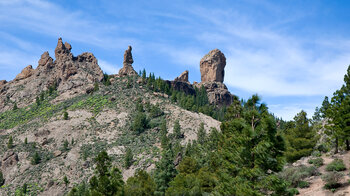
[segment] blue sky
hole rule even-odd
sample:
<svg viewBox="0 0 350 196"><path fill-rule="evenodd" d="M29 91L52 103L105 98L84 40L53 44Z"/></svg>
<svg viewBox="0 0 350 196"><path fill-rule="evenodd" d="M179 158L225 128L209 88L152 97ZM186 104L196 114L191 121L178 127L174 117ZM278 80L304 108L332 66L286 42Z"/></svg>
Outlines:
<svg viewBox="0 0 350 196"><path fill-rule="evenodd" d="M113 1L63 0L55 1L33 0L0 0L0 79L12 80L24 67L30 64L36 67L41 54L47 50L53 58L58 36L72 45L74 56L86 51L94 53L104 71L108 73L116 73L122 65L123 55L128 45L133 45L134 70L146 69L165 79L173 79L185 70L189 70L190 81L200 81L199 63L201 58L212 49L218 48L226 55L227 63L224 82L232 93L245 99L257 92L273 113L286 119L292 119L294 115L302 109L306 110L311 118L315 108L320 105L324 97L330 95L343 84L343 77L350 62L350 22L350 3L346 1L302 1L262 1L258 0L236 1L224 1L220 0L208 1Z"/></svg>

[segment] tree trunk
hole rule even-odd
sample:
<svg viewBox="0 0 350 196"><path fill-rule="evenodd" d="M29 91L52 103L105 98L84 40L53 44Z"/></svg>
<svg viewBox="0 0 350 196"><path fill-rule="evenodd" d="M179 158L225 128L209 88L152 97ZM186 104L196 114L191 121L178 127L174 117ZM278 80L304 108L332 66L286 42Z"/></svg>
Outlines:
<svg viewBox="0 0 350 196"><path fill-rule="evenodd" d="M350 150L350 146L349 139L346 139L346 148L348 152Z"/></svg>
<svg viewBox="0 0 350 196"><path fill-rule="evenodd" d="M335 153L338 153L338 137L336 137L335 142Z"/></svg>

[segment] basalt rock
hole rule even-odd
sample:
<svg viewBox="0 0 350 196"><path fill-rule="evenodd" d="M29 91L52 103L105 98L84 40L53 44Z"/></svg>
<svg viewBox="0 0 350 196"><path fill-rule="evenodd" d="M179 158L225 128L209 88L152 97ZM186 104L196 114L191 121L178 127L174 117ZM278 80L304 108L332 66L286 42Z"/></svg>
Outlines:
<svg viewBox="0 0 350 196"><path fill-rule="evenodd" d="M20 80L25 79L33 75L34 71L34 68L33 70L32 65L28 65L28 66L24 68L21 72L21 73L16 76L15 81L19 81Z"/></svg>
<svg viewBox="0 0 350 196"><path fill-rule="evenodd" d="M186 71L185 71L179 76L174 79L174 81L179 82L189 82L188 78L190 77L188 77L189 73L187 69Z"/></svg>
<svg viewBox="0 0 350 196"><path fill-rule="evenodd" d="M177 81L172 81L166 80L165 82L170 86L168 87L172 87L174 90L178 91L183 92L188 95L194 95L196 93L194 88L191 84L187 82Z"/></svg>
<svg viewBox="0 0 350 196"><path fill-rule="evenodd" d="M221 82L221 84L224 80L224 69L226 65L226 60L225 56L220 50L216 49L214 49L207 54L202 58L200 62L201 82Z"/></svg>
<svg viewBox="0 0 350 196"><path fill-rule="evenodd" d="M127 47L129 48L125 51L124 56L123 66L119 71L119 76L138 75L137 74L137 72L133 69L132 64L134 62L133 60L131 50L132 52L132 47L130 46Z"/></svg>

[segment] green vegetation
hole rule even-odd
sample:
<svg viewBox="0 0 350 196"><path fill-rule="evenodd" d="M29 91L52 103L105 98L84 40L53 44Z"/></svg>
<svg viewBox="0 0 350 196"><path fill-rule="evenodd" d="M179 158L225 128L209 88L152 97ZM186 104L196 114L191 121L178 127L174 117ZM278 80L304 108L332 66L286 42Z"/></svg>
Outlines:
<svg viewBox="0 0 350 196"><path fill-rule="evenodd" d="M342 171L346 170L345 164L344 164L343 160L339 159L336 159L334 160L329 164L326 166L326 170L329 171Z"/></svg>
<svg viewBox="0 0 350 196"><path fill-rule="evenodd" d="M313 158L308 160L308 161L309 164L313 164L315 167L319 167L323 165L324 160L320 157L316 158Z"/></svg>
<svg viewBox="0 0 350 196"><path fill-rule="evenodd" d="M125 168L129 169L128 168L133 164L133 154L131 149L129 147L128 149L127 147L125 156L124 160L124 164Z"/></svg>
<svg viewBox="0 0 350 196"><path fill-rule="evenodd" d="M322 176L323 181L326 183L325 186L326 189L335 189L341 186L340 181L342 179L343 175L342 173L334 171L327 173Z"/></svg>
<svg viewBox="0 0 350 196"><path fill-rule="evenodd" d="M64 120L68 120L69 119L68 112L66 110L64 113L64 117L63 118Z"/></svg>
<svg viewBox="0 0 350 196"><path fill-rule="evenodd" d="M304 179L305 179L312 176L317 176L320 174L316 167L312 166L309 167L305 166L301 166L297 167L290 167L285 169L278 174L278 175L280 178L285 180L289 185L290 186L295 188L297 187L301 187L298 185L303 184Z"/></svg>
<svg viewBox="0 0 350 196"><path fill-rule="evenodd" d="M128 179L125 186L125 195L127 196L142 195L150 195L150 196L154 195L154 193L156 189L156 185L152 177L146 172L142 170L141 170L137 172L136 173L133 177L128 178Z"/></svg>
<svg viewBox="0 0 350 196"><path fill-rule="evenodd" d="M32 165L36 165L40 163L41 159L41 158L38 152L35 152L32 158L31 163Z"/></svg>
<svg viewBox="0 0 350 196"><path fill-rule="evenodd" d="M308 156L312 153L313 149L315 146L318 138L315 136L316 134L312 127L309 124L309 120L305 111L301 111L301 112L297 114L294 118L294 122L291 122L285 133L285 137L287 142L287 145L286 158L288 162L293 162L303 157Z"/></svg>
<svg viewBox="0 0 350 196"><path fill-rule="evenodd" d="M7 147L8 149L12 149L14 147L13 144L13 137L11 136L9 136L9 141L8 139Z"/></svg>
<svg viewBox="0 0 350 196"><path fill-rule="evenodd" d="M64 175L63 179L63 183L64 181L65 186L68 186L69 182L70 183L66 175L65 177Z"/></svg>
<svg viewBox="0 0 350 196"><path fill-rule="evenodd" d="M0 169L0 187L5 183L5 179L4 179L2 171Z"/></svg>

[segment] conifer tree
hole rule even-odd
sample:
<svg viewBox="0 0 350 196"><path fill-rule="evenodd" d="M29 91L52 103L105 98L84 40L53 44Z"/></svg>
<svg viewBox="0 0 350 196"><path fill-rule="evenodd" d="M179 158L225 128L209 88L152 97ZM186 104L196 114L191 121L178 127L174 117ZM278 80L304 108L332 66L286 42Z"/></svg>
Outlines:
<svg viewBox="0 0 350 196"><path fill-rule="evenodd" d="M136 172L134 176L129 178L128 179L125 186L125 195L128 196L144 195L144 196L148 195L153 196L156 189L156 185L153 179L146 171L142 170L141 170L137 172Z"/></svg>
<svg viewBox="0 0 350 196"><path fill-rule="evenodd" d="M14 137L10 136L8 141L7 146L8 149L12 149L13 147L13 138Z"/></svg>
<svg viewBox="0 0 350 196"><path fill-rule="evenodd" d="M176 139L180 139L182 137L181 128L179 121L180 120L176 120L174 124L173 131L174 136Z"/></svg>
<svg viewBox="0 0 350 196"><path fill-rule="evenodd" d="M312 127L310 126L310 122L305 111L301 111L301 112L297 114L294 118L294 124L292 128L286 130L287 147L286 156L288 162L293 162L301 158L302 157L310 155L317 141L317 137L315 137L316 134Z"/></svg>
<svg viewBox="0 0 350 196"><path fill-rule="evenodd" d="M205 143L206 137L206 132L204 128L204 123L201 123L197 133L197 140L199 144L203 145Z"/></svg>
<svg viewBox="0 0 350 196"><path fill-rule="evenodd" d="M126 169L128 169L133 163L133 154L131 148L127 148L126 151L126 153L124 159L124 164Z"/></svg>

